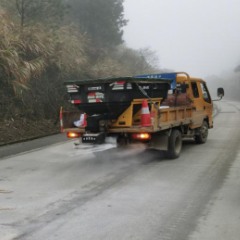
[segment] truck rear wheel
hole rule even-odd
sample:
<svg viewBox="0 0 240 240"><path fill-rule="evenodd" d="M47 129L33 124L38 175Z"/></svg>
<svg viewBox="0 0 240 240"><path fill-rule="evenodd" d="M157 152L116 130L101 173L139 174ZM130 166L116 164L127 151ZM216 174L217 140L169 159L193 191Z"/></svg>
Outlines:
<svg viewBox="0 0 240 240"><path fill-rule="evenodd" d="M202 144L206 142L207 141L208 133L208 125L206 121L205 120L199 130L199 135L197 135L195 136L195 140L197 144Z"/></svg>
<svg viewBox="0 0 240 240"><path fill-rule="evenodd" d="M179 157L182 147L182 136L180 131L178 130L173 130L169 138L168 143L168 148L167 155L169 159L175 159Z"/></svg>

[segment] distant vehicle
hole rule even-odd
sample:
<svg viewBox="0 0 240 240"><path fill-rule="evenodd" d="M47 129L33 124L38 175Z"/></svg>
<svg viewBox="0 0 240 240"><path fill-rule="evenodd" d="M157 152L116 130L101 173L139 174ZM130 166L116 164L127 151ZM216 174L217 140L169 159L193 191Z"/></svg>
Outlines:
<svg viewBox="0 0 240 240"><path fill-rule="evenodd" d="M111 78L91 80L84 80L65 82L67 88L70 95L70 102L78 108L78 111L65 112L61 109L60 117L61 119L61 131L67 134L69 138L80 138L80 144L88 143L99 144L103 143L110 137L114 137L120 146L140 142L147 144L151 148L166 151L169 158L174 159L179 157L182 147L182 140L185 138L194 138L197 144L202 144L206 142L208 135L208 130L213 128L212 114L213 108L213 103L206 84L202 79L190 77L187 73L181 72L177 73L170 73L145 75L130 77ZM224 95L224 88L218 88L218 95L221 99Z"/></svg>

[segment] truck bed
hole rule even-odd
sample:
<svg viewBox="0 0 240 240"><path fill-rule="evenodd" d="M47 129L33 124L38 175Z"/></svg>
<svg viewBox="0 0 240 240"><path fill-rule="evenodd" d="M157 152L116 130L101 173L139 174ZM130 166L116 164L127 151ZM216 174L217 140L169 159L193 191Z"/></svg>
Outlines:
<svg viewBox="0 0 240 240"><path fill-rule="evenodd" d="M188 106L188 107L184 106L180 107L172 107L160 109L160 115L156 109L154 114L155 116L151 127L142 127L138 125L134 126L126 127L113 127L109 126L108 133L136 133L147 132L151 133L160 131L164 130L183 125L189 124L193 122L193 107ZM85 133L85 127L73 127L73 121L79 119L81 112L63 112L63 132L68 132Z"/></svg>

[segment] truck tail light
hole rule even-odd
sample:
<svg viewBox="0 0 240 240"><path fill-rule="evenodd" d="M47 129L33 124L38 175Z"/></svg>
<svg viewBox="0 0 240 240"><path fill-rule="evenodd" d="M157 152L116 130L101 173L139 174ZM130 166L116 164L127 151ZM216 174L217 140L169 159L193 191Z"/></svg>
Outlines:
<svg viewBox="0 0 240 240"><path fill-rule="evenodd" d="M83 135L81 133L69 132L67 134L68 139L69 138L79 138Z"/></svg>
<svg viewBox="0 0 240 240"><path fill-rule="evenodd" d="M78 104L82 103L81 100L72 100L71 103L74 104Z"/></svg>
<svg viewBox="0 0 240 240"><path fill-rule="evenodd" d="M137 134L132 134L132 138L139 140L147 140L151 139L151 135L148 133L135 133Z"/></svg>

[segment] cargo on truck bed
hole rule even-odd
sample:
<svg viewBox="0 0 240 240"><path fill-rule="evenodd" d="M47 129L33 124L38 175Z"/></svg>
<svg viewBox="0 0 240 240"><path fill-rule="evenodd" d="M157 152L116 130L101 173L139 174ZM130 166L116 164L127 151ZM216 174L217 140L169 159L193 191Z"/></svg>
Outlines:
<svg viewBox="0 0 240 240"><path fill-rule="evenodd" d="M65 82L70 98L70 102L75 105L78 110L69 112L61 110L60 116L61 120L61 130L73 138L79 138L81 144L88 143L99 144L104 142L108 137L114 137L120 146L134 143L140 141L152 148L167 151L169 158L176 158L180 155L183 137L194 138L197 143L205 143L208 135L208 129L213 127L212 116L212 111L213 107L212 100L205 82L201 79L196 78L192 78L186 73L182 72L180 73L171 73L144 75L132 77L110 78L91 80L82 80ZM224 95L223 89L218 90L220 98Z"/></svg>

